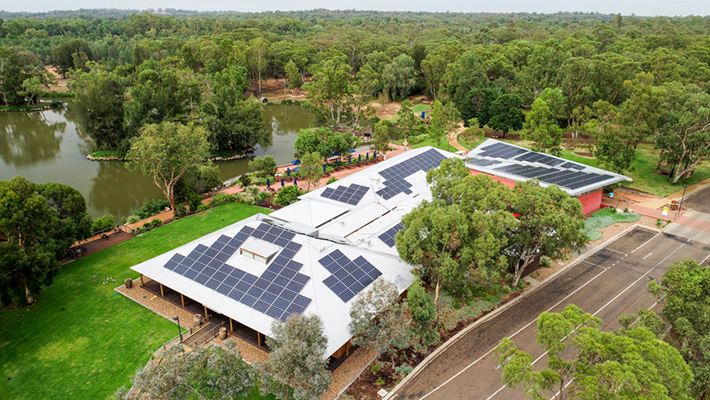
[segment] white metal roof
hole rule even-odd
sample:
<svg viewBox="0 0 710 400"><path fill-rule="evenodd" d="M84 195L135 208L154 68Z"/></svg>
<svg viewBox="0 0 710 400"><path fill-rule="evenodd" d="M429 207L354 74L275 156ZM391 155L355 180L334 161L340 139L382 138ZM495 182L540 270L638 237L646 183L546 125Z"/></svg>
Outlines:
<svg viewBox="0 0 710 400"><path fill-rule="evenodd" d="M577 196L587 192L597 190L605 186L623 181L633 181L629 177L558 157L529 150L512 144L492 139L488 139L464 156L468 168L488 174L517 181L524 181L535 178L539 180L540 185L544 187L556 184L563 190L572 196Z"/></svg>
<svg viewBox="0 0 710 400"><path fill-rule="evenodd" d="M303 265L297 272L309 278L297 294L311 300L302 313L320 315L328 341L327 354L332 354L349 340L350 307L355 297L345 300L324 282L336 275L321 263L327 255L343 253L346 261L365 263L374 267L381 274L378 279L386 279L397 284L401 294L413 281L411 267L399 258L396 248L385 243L379 236L401 222L403 216L423 201L431 198L424 171L417 171L396 177L388 176L389 167L401 167L400 163L416 160L420 157L451 158L454 154L427 147L410 151L382 162L337 181L327 186L333 188L355 184L369 188L355 204L349 204L321 196L327 187L320 188L302 196L299 202L267 215L260 214L238 222L131 268L203 304L208 308L270 336L273 317L232 297L208 286L167 267L173 260L188 257L199 249L212 251L221 247L220 242L266 226L276 226L289 233L290 240L298 249L290 260ZM260 279L271 273L264 271L256 271L248 259L238 266L240 258L229 258L229 266L254 275L262 274ZM377 193L390 185L380 172L401 184L405 184L409 193L391 191L387 199ZM265 250L277 250L276 254L266 266L270 269L288 249L283 250L283 243L269 244Z"/></svg>

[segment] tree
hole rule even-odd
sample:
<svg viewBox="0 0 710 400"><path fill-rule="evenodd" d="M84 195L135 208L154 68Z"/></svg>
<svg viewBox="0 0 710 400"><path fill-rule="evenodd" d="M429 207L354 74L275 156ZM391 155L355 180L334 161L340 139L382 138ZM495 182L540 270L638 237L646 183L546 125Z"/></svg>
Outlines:
<svg viewBox="0 0 710 400"><path fill-rule="evenodd" d="M247 49L247 58L250 69L254 77L258 83L258 93L261 94L262 88L261 84L262 82L262 77L266 71L269 61L269 53L270 45L263 37L258 37L251 40Z"/></svg>
<svg viewBox="0 0 710 400"><path fill-rule="evenodd" d="M405 54L401 54L390 63L385 66L382 72L381 79L385 93L393 100L400 100L405 98L410 94L416 83L416 70L414 60L409 56Z"/></svg>
<svg viewBox="0 0 710 400"><path fill-rule="evenodd" d="M410 330L414 338L418 339L425 346L435 343L439 340L439 336L435 322L437 318L436 305L431 297L421 285L419 281L415 281L408 290L407 297L407 304L412 317L412 323Z"/></svg>
<svg viewBox="0 0 710 400"><path fill-rule="evenodd" d="M315 128L303 129L299 131L298 136L294 144L295 152L295 157L302 158L305 154L316 152L320 154L324 161L335 154L343 155L350 152L348 151L355 147L357 139L348 133L334 132L328 127L319 127Z"/></svg>
<svg viewBox="0 0 710 400"><path fill-rule="evenodd" d="M664 300L663 315L672 327L672 332L667 335L666 339L680 350L681 354L692 370L695 378L691 387L695 398L705 398L710 392L710 313L706 312L710 309L710 267L700 267L697 261L688 259L673 264L663 276L660 287L654 280L650 283L651 290L658 298Z"/></svg>
<svg viewBox="0 0 710 400"><path fill-rule="evenodd" d="M446 68L446 72L443 81L446 82L446 90L456 107L462 115L465 121L477 115L468 115L466 112L466 104L469 100L469 93L474 89L488 87L488 81L485 68L481 59L475 51L468 51L462 55L456 62L449 64Z"/></svg>
<svg viewBox="0 0 710 400"><path fill-rule="evenodd" d="M602 131L594 135L595 143L594 155L603 167L606 169L620 174L632 170L632 165L635 159L636 152L633 148L624 142L616 130L611 130L603 129Z"/></svg>
<svg viewBox="0 0 710 400"><path fill-rule="evenodd" d="M343 115L347 113L346 102L351 98L353 89L350 84L351 75L348 64L338 59L332 59L322 62L316 69L312 81L305 84L304 87L307 92L307 98L313 105L318 113L322 115L335 127L340 126Z"/></svg>
<svg viewBox="0 0 710 400"><path fill-rule="evenodd" d="M435 100L433 106L431 114L431 118L428 129L431 138L436 141L437 146L439 146L442 138L446 137L457 125L460 118L457 110L452 103L442 104L439 100Z"/></svg>
<svg viewBox="0 0 710 400"><path fill-rule="evenodd" d="M205 126L210 133L209 140L213 150L244 150L254 145L265 137L264 124L261 107L257 102L246 100L243 94L247 87L246 70L242 67L231 67L215 73L210 79L210 91L201 106Z"/></svg>
<svg viewBox="0 0 710 400"><path fill-rule="evenodd" d="M519 215L517 224L508 234L508 245L505 251L509 258L511 269L513 273L513 286L517 285L525 269L537 256L546 255L553 259L563 258L567 252L575 252L583 249L588 239L584 231L584 217L581 204L577 199L571 197L557 186L541 187L536 180L515 183L512 193L510 206L513 212Z"/></svg>
<svg viewBox="0 0 710 400"><path fill-rule="evenodd" d="M256 175L263 178L270 177L274 175L276 170L276 163L273 157L269 155L263 157L258 157L248 162L248 172L252 173L256 173Z"/></svg>
<svg viewBox="0 0 710 400"><path fill-rule="evenodd" d="M245 398L256 383L255 375L251 366L241 358L236 342L230 338L221 346L211 346L186 352L181 345L174 346L162 353L145 368L139 371L132 379L133 389L130 397L124 387L115 394L116 400L135 400L165 398L180 400L195 399L217 399L224 400L238 398Z"/></svg>
<svg viewBox="0 0 710 400"><path fill-rule="evenodd" d="M584 312L575 305L569 305L560 313L543 312L538 318L536 336L548 359L546 369L534 368L533 356L517 348L510 338L503 338L495 351L503 371L503 383L512 388L522 386L527 395L536 399L560 399L577 398L593 400L612 399L639 399L651 397L655 399L690 399L689 386L692 381L692 373L678 351L667 343L657 339L653 333L642 327L636 327L614 332L602 332L600 328L603 321Z"/></svg>
<svg viewBox="0 0 710 400"><path fill-rule="evenodd" d="M300 71L298 67L295 62L291 59L285 66L285 72L287 77L288 83L290 88L299 88L302 83L302 76Z"/></svg>
<svg viewBox="0 0 710 400"><path fill-rule="evenodd" d="M680 179L686 177L701 163L710 157L710 105L710 95L699 91L697 87L689 87L672 109L671 118L662 131L656 138L656 147L662 149L662 159L672 166L672 184L676 184Z"/></svg>
<svg viewBox="0 0 710 400"><path fill-rule="evenodd" d="M5 304L9 304L19 298L23 299L25 304L32 304L43 286L51 284L60 267L59 261L74 242L87 236L91 225L91 220L87 213L84 200L79 192L67 186L53 183L37 185L19 176L9 181L0 182L0 297Z"/></svg>
<svg viewBox="0 0 710 400"><path fill-rule="evenodd" d="M368 290L359 293L353 301L350 313L351 320L350 325L350 331L353 336L353 344L369 348L380 354L391 353L391 362L394 367L394 349L405 347L409 342L408 319L405 305L399 301L399 292L396 284L381 278L376 280Z"/></svg>
<svg viewBox="0 0 710 400"><path fill-rule="evenodd" d="M99 148L116 149L126 138L126 133L124 129L124 116L123 105L125 101L125 95L126 85L125 80L121 78L114 72L109 72L99 68L94 68L89 73L79 72L73 75L71 85L72 89L75 93L75 98L71 105L77 112L82 130L92 138Z"/></svg>
<svg viewBox="0 0 710 400"><path fill-rule="evenodd" d="M2 104L7 105L20 105L26 102L28 95L38 96L36 83L45 86L50 82L50 74L46 71L43 63L39 56L26 50L12 47L8 48L0 46L0 90Z"/></svg>
<svg viewBox="0 0 710 400"><path fill-rule="evenodd" d="M504 136L510 130L520 130L523 126L524 115L521 108L522 104L522 99L518 96L514 94L504 94L494 100L490 107L490 118L487 124L491 129L502 131Z"/></svg>
<svg viewBox="0 0 710 400"><path fill-rule="evenodd" d="M553 154L558 154L561 152L560 143L561 145L562 132L555 118L555 115L546 101L539 96L532 105L532 108L526 119L524 126L524 130L521 135L524 139L534 142L533 149L535 151L544 152L548 151Z"/></svg>
<svg viewBox="0 0 710 400"><path fill-rule="evenodd" d="M324 174L322 166L322 159L320 153L315 152L305 154L301 159L301 163L298 172L298 176L303 178L308 183L307 187L307 191L310 191L311 185L316 186L318 185L320 180Z"/></svg>
<svg viewBox="0 0 710 400"><path fill-rule="evenodd" d="M79 69L86 70L86 61L91 60L91 52L89 43L84 40L78 39L71 39L52 48L50 60L56 66L59 73L66 78L66 73L72 69Z"/></svg>
<svg viewBox="0 0 710 400"><path fill-rule="evenodd" d="M267 344L271 350L266 369L280 385L285 385L282 389L282 398L288 399L288 387L293 389L294 400L308 400L316 398L327 390L331 382L330 374L326 368L328 358L326 353L327 339L324 335L322 322L317 315L305 316L298 314L292 314L285 322L275 319L272 325L272 337L267 337ZM272 389L277 389L272 384Z"/></svg>
<svg viewBox="0 0 710 400"><path fill-rule="evenodd" d="M208 156L209 145L207 141L207 133L204 128L191 124L186 126L167 122L159 124L149 124L142 129L140 136L134 139L127 155L129 171L142 173L153 178L154 183L158 186L170 203L171 209L175 210L174 186L182 175L191 167L203 164Z"/></svg>
<svg viewBox="0 0 710 400"><path fill-rule="evenodd" d="M189 168L178 181L174 189L175 198L177 203L184 202L191 198L195 199L195 195L200 195L204 193L209 192L223 184L220 174L219 167L210 161L203 165L199 165ZM202 200L200 196L197 196L198 202Z"/></svg>
<svg viewBox="0 0 710 400"><path fill-rule="evenodd" d="M404 229L395 236L395 244L401 258L415 267L413 272L424 282L435 287L435 303L442 287L461 298L469 296L474 285L486 285L498 279L505 273L508 263L503 251L509 241L504 233L515 228L517 221L507 210L509 189L485 175L471 175L461 159L445 159L438 169L429 170L426 180L431 184L432 201L423 203L403 218Z"/></svg>
<svg viewBox="0 0 710 400"><path fill-rule="evenodd" d="M392 149L390 146L391 136L391 130L392 128L389 122L390 121L382 120L376 123L373 130L373 138L371 142L371 147L376 151L383 154Z"/></svg>
<svg viewBox="0 0 710 400"><path fill-rule="evenodd" d="M286 186L280 189L274 198L274 204L282 206L286 206L293 203L297 201L299 196L303 195L303 193L298 187L294 185L289 185L291 186Z"/></svg>
<svg viewBox="0 0 710 400"><path fill-rule="evenodd" d="M668 111L664 107L664 102L668 91L662 87L654 86L651 74L642 72L638 74L634 80L625 81L624 86L630 93L629 98L622 103L617 114L616 123L620 126L622 134L628 145L636 149L638 143L657 132Z"/></svg>
<svg viewBox="0 0 710 400"><path fill-rule="evenodd" d="M423 120L412 111L412 103L409 99L402 101L400 109L397 113L396 127L406 142L407 136L420 129L423 124Z"/></svg>

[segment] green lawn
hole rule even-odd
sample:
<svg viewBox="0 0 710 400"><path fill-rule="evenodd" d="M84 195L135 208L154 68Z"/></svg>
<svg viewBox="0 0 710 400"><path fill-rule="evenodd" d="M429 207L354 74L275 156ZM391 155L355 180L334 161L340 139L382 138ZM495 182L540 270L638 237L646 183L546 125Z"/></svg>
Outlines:
<svg viewBox="0 0 710 400"><path fill-rule="evenodd" d="M137 278L138 274L129 270L131 266L259 212L269 213L266 209L234 203L212 209L204 214L185 218L125 242L66 265L53 284L37 296L38 303L32 307L0 310L0 379L3 383L0 393L0 398L15 399L104 399L110 397L117 387L130 384L130 379L149 359L154 351L164 342L176 336L178 330L174 324L112 290L128 277ZM108 277L118 280L103 284Z"/></svg>

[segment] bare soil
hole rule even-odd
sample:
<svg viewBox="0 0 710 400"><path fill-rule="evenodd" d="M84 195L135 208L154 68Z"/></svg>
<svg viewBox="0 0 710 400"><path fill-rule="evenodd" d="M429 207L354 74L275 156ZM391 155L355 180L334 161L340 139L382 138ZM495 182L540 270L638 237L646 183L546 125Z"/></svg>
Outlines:
<svg viewBox="0 0 710 400"><path fill-rule="evenodd" d="M47 71L54 75L54 76L57 81L56 85L49 85L49 91L56 92L67 92L69 89L67 83L68 80L58 73L55 66L49 65L45 67Z"/></svg>

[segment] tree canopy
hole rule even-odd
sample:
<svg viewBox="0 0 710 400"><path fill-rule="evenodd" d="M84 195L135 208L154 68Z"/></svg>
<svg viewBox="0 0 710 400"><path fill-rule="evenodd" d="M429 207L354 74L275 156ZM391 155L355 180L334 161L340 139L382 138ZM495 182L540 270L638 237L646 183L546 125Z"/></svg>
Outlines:
<svg viewBox="0 0 710 400"><path fill-rule="evenodd" d="M127 169L152 177L154 182L160 189L170 203L171 209L175 210L175 202L174 187L182 175L190 168L194 166L204 164L208 155L209 145L207 141L207 133L204 128L192 124L188 126L166 122L159 124L151 124L144 127L141 132L140 136L133 140L127 156Z"/></svg>
<svg viewBox="0 0 710 400"><path fill-rule="evenodd" d="M11 180L0 182L0 298L5 305L22 299L25 304L32 304L43 286L50 285L59 270L60 262L71 245L80 239L87 237L91 232L91 219L87 213L85 201L82 195L71 187L57 183L35 184L21 177L16 177Z"/></svg>
<svg viewBox="0 0 710 400"><path fill-rule="evenodd" d="M601 320L584 312L575 305L569 305L560 313L543 312L537 319L536 339L547 355L547 367L541 370L535 366L532 355L519 349L509 338L502 339L495 352L503 369L503 383L512 388L522 386L529 397L536 399L564 399L576 397L583 399L609 399L613 398L634 399L652 398L657 399L691 399L689 387L693 379L692 372L677 350L669 344L657 339L653 333L642 327L633 327L615 332L601 332Z"/></svg>

